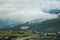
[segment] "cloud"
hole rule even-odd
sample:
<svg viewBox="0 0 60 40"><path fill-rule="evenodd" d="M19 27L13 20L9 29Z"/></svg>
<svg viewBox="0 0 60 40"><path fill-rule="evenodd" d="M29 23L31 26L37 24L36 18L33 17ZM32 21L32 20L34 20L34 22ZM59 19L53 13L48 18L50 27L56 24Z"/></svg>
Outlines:
<svg viewBox="0 0 60 40"><path fill-rule="evenodd" d="M58 0L49 0L51 1L48 0L46 1L44 2L46 3L42 2L41 3L41 7L40 5L41 10L45 11L43 12L47 12L51 13L51 9L53 14L54 13L56 13L53 11L56 11L57 14L60 10L60 1ZM58 10L58 11L57 12L57 10Z"/></svg>
<svg viewBox="0 0 60 40"><path fill-rule="evenodd" d="M30 8L29 10L27 9L23 11L18 11L10 13L11 14L7 14L2 18L5 18L11 20L24 21L24 22L33 20L40 19L40 18L43 19L50 19L58 17L56 16L58 15L53 15L48 13L44 13L44 12L40 10L34 9L31 10Z"/></svg>
<svg viewBox="0 0 60 40"><path fill-rule="evenodd" d="M41 0L0 0L0 4L1 2L0 7L0 19L5 19L12 20L21 21L25 21L23 22L28 21L42 18L43 19L47 19L56 18L57 16L58 15L53 15L48 13L44 13L43 11L40 10L45 10L49 11L47 9L51 10L49 9L54 8L59 8L60 7L59 4L60 4L59 1L54 1L50 0L52 1L48 0L50 1L45 0L47 1Z"/></svg>

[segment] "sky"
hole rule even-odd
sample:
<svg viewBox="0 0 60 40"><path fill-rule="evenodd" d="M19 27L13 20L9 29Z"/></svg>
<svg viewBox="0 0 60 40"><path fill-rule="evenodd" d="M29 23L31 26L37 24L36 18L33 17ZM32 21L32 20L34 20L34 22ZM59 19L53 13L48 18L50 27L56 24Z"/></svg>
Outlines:
<svg viewBox="0 0 60 40"><path fill-rule="evenodd" d="M45 13L45 12L41 10L43 10L50 11L48 10L55 9L60 9L60 0L0 0L0 19L6 20L19 21L25 22L38 19L44 19L42 20L46 19L50 19L57 18L58 15L56 14Z"/></svg>

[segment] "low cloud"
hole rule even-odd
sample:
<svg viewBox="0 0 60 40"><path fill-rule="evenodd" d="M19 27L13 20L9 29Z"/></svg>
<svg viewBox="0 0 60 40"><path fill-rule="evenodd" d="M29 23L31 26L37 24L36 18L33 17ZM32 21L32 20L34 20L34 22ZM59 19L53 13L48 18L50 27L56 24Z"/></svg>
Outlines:
<svg viewBox="0 0 60 40"><path fill-rule="evenodd" d="M23 21L21 22L25 21L24 22L32 20L38 19L42 18L40 19L49 19L56 18L58 16L56 14L52 15L53 14L43 12L42 10L46 10L47 11L53 8L55 8L59 9L60 8L59 3L60 5L59 0L58 1L54 0L56 1L52 0L51 1L49 0L50 1L46 0L47 1L41 0L4 0L6 1L2 0L4 1L0 0L0 4L1 2L0 7L0 19L14 20L19 21Z"/></svg>

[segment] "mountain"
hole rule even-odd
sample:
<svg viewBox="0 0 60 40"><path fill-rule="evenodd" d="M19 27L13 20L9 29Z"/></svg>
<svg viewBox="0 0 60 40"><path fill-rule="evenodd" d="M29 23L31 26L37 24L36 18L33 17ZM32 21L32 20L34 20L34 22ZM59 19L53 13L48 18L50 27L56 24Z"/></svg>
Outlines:
<svg viewBox="0 0 60 40"><path fill-rule="evenodd" d="M42 31L47 32L55 32L60 31L60 18L56 18L56 19L47 20L43 22L33 23L31 24L32 30Z"/></svg>
<svg viewBox="0 0 60 40"><path fill-rule="evenodd" d="M20 29L21 25L25 25L24 24L29 26L29 29L27 30L35 31L48 32L56 32L60 31L60 18L54 18L56 19L52 19L41 22L37 22L33 23L28 22L20 25L18 25L12 29L18 30L22 30L24 29ZM37 21L38 21L38 20L37 19Z"/></svg>
<svg viewBox="0 0 60 40"><path fill-rule="evenodd" d="M40 31L40 32L57 32L60 31L60 17L57 18L51 19L50 20L46 20L41 22L40 19L24 23L21 24L20 22L15 24L14 25L13 24L9 25L9 21L5 21L5 22L3 20L0 20L0 27L1 27L1 24L3 25L4 24L4 26L3 27L5 27L5 30L7 29L7 30L15 30L15 31L19 31L20 30L20 31L28 31L28 30L31 30L31 31ZM21 29L21 27L26 27L27 25L28 29ZM9 26L5 26L5 24ZM10 26L13 25L14 27ZM10 22L11 22L11 21ZM5 23L5 24L4 23Z"/></svg>
<svg viewBox="0 0 60 40"><path fill-rule="evenodd" d="M15 25L19 25L23 23L22 22L18 22L10 20L8 20L0 19L0 29L7 29L17 26Z"/></svg>
<svg viewBox="0 0 60 40"><path fill-rule="evenodd" d="M60 13L60 9L52 9L48 10L41 10L47 13L56 14Z"/></svg>

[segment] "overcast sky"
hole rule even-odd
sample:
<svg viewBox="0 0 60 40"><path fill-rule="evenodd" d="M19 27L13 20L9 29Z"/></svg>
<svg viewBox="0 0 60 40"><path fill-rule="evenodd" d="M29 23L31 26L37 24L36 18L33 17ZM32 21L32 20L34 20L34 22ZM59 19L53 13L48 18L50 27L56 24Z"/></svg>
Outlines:
<svg viewBox="0 0 60 40"><path fill-rule="evenodd" d="M60 7L60 1L58 0L0 0L0 19L13 20L22 21L26 22L24 21L28 21L38 19L42 18L40 19L49 19L56 18L58 16L56 14L52 14L43 12L42 10L47 10L47 11L51 9L59 9Z"/></svg>

